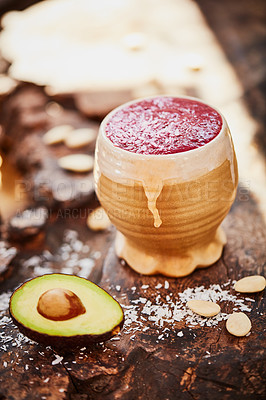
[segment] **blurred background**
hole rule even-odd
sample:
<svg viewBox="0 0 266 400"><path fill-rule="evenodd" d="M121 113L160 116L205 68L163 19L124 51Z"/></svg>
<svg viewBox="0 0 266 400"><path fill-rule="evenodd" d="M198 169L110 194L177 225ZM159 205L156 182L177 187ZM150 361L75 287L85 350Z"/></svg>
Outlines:
<svg viewBox="0 0 266 400"><path fill-rule="evenodd" d="M0 140L2 172L0 198L0 212L7 217L17 210L16 183L25 173L18 162L16 136L13 132L9 142L9 129L12 130L12 97L21 85L39 87L46 99L50 114L61 108L72 111L97 125L111 109L124 102L139 97L157 94L188 95L198 97L219 108L226 118L231 129L239 164L240 186L239 196L245 201L249 196L254 195L262 213L266 216L265 171L266 139L265 127L266 93L265 33L266 2L262 0L215 1L211 0L55 0L37 2L26 0L0 0L1 25L0 40L0 93L2 110L0 114L2 133ZM45 128L36 122L26 128L26 134L43 134Z"/></svg>

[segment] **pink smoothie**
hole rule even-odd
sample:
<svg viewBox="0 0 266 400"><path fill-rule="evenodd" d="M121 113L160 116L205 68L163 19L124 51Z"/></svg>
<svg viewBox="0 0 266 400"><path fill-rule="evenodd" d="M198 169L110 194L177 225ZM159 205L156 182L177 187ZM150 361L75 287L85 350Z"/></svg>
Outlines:
<svg viewBox="0 0 266 400"><path fill-rule="evenodd" d="M135 102L120 109L112 115L106 126L106 135L115 146L134 153L150 155L156 155L171 154L188 151L205 145L218 135L222 126L222 119L219 113L209 106L194 100L182 98L168 97L156 97Z"/></svg>

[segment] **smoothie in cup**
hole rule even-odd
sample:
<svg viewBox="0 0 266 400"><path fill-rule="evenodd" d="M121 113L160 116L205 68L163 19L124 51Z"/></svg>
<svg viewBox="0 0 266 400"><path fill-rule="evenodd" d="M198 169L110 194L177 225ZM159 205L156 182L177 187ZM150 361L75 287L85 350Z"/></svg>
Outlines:
<svg viewBox="0 0 266 400"><path fill-rule="evenodd" d="M107 115L101 125L96 147L95 178L97 195L113 224L117 227L116 248L117 255L122 258L135 270L143 274L161 274L177 277L187 275L198 267L207 267L219 259L226 241L225 234L220 225L234 201L238 179L236 158L230 132L224 117L215 109L197 99L186 97L158 96L139 100L122 105Z"/></svg>

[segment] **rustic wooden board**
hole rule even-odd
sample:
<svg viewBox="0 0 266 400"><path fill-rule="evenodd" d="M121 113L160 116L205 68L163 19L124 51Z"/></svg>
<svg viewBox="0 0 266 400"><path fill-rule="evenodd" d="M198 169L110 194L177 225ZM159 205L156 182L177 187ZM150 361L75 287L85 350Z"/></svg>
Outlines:
<svg viewBox="0 0 266 400"><path fill-rule="evenodd" d="M158 326L141 313L141 304L136 307L137 319L142 322L127 324L117 340L112 340L84 350L77 350L62 354L63 360L55 364L58 355L54 350L22 340L20 346L14 345L19 338L18 330L7 321L0 339L0 376L0 400L64 399L77 400L105 399L142 400L207 399L261 399L266 397L264 320L263 315L265 304L262 293L252 295L238 295L239 299L253 299L244 301L252 310L248 314L252 322L251 336L240 338L233 337L225 330L225 321L219 322L217 326L199 326L189 327L183 320ZM265 256L266 228L258 204L248 189L240 184L236 201L224 224L228 240L221 259L214 265L206 269L196 271L188 277L180 279L171 279L160 276L149 277L138 275L116 258L113 246L114 230L97 234L90 232L86 225L86 215L97 204L92 190L84 200L88 202L86 208L80 209L80 204L73 202L54 202L52 197L47 197L44 203L51 211L50 219L44 231L28 241L10 243L18 247L18 254L8 269L8 278L0 282L0 294L12 290L25 280L42 272L64 271L67 266L67 260L63 260L59 250L66 229L77 231L80 242L91 247L85 252L77 251L76 263L85 258L94 261L93 267L87 276L114 295L123 305L125 312L134 306L134 301L143 298L153 301L160 294L162 304L167 304L167 296L176 297L185 290L203 285L207 288L212 284L226 284L231 294L235 295L230 281L252 273L265 274ZM43 111L50 101L41 88L29 85L22 85L5 100L1 109L1 121L6 130L5 140L2 144L6 151L11 148L10 157L15 164L26 167L31 188L38 189L38 178L40 172L49 177L50 170L43 167L41 161L47 156L55 166L56 158L65 154L66 149L59 146L48 150L41 145L40 136L49 127L66 120L78 126L86 126L91 123L76 112L64 111L59 120ZM262 30L255 28L262 9L262 1L250 2L243 0L237 4L228 0L222 4L208 0L198 0L206 16L235 67L244 86L244 96L261 126L265 125L264 114L265 95L263 82L260 36ZM232 312L232 302L221 302L223 312ZM261 128L258 142L263 146L265 139ZM28 150L28 154L15 150L19 145ZM237 25L239 7L241 7L242 17ZM77 179L67 173L63 179ZM38 155L33 151L37 146L41 151ZM79 269L73 266L73 273L80 273ZM166 279L169 284L169 289L164 288ZM258 69L252 66L254 62L258 63ZM163 288L155 289L159 282ZM246 29L248 20L251 28ZM241 53L237 52L241 43ZM37 256L37 260L27 261ZM248 19L249 14L256 17ZM226 24L230 15L230 24ZM8 335L11 341L6 342Z"/></svg>
<svg viewBox="0 0 266 400"><path fill-rule="evenodd" d="M221 321L216 327L199 327L189 328L184 320L173 324L164 324L169 330L169 336L160 341L158 338L162 330L152 322L144 323L150 330L134 330L134 323L131 331L126 327L119 338L89 349L62 354L64 358L60 364L52 365L56 353L39 345L26 343L19 348L7 345L7 351L1 351L0 394L1 399L99 399L201 399L204 393L205 399L256 399L262 398L265 393L264 379L265 343L263 336L263 293L249 296L256 302L244 301L253 308L249 315L252 322L252 331L250 336L242 338L232 337L225 329L225 321ZM159 276L140 276L118 260L113 249L114 230L96 235L91 233L86 226L85 219L51 220L46 232L46 239L39 240L39 253L44 249L49 249L53 255L62 238L62 231L66 228L78 231L80 240L90 245L92 249L101 251L101 257L90 274L90 278L111 293L125 306L132 305L132 300L142 297L153 300L159 293L164 301L171 292L176 297L188 287L192 288L203 284L206 288L215 283L222 284L246 275L257 273L262 274L265 267L265 250L266 228L250 192L243 197L240 187L237 199L224 224L228 237L228 241L221 259L210 268L199 270L184 279L167 279L170 289L164 289L165 277ZM36 244L22 249L15 261L16 270L10 279L1 284L1 292L11 289L31 275L29 269L21 266L22 260L36 253ZM8 324L5 328L14 340L18 333L16 328ZM222 306L224 312L230 312L232 308L231 302L224 302ZM62 266L58 258L53 264L54 271L58 271ZM164 286L160 289L154 289L159 282ZM179 331L184 332L182 337L176 336ZM142 285L149 285L147 289L143 289ZM238 298L246 298L245 294ZM118 284L122 289L117 290ZM132 291L133 285L137 289Z"/></svg>

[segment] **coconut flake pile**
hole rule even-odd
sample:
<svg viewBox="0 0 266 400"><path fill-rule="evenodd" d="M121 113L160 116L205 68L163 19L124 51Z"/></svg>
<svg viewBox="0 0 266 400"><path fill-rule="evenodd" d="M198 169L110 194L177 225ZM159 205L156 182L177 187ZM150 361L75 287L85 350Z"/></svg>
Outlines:
<svg viewBox="0 0 266 400"><path fill-rule="evenodd" d="M11 318L7 315L8 313L7 311L9 306L9 302L12 292L7 292L0 295L0 350L4 351L8 351L15 347L22 347L26 343L35 343L29 339L19 332L15 325L13 323Z"/></svg>
<svg viewBox="0 0 266 400"><path fill-rule="evenodd" d="M227 319L232 311L251 312L251 307L245 304L245 300L253 303L255 299L245 298L240 298L238 294L234 295L226 288L229 285L235 283L230 281L222 285L216 284L212 284L208 289L203 286L192 288L187 288L182 292L175 295L170 291L166 297L162 297L159 290L163 287L169 289L169 282L165 281L164 285L159 283L153 288L143 284L144 294L149 287L149 299L142 295L130 301L130 304L123 304L123 300L127 297L125 293L119 297L119 301L124 310L125 316L124 328L121 334L132 334L131 340L135 340L135 331L145 332L151 329L156 329L160 341L170 336L169 324L172 326L171 332L175 333L177 337L182 337L183 333L180 329L182 320L190 328L201 327L205 326L210 327L217 326L219 322ZM209 318L202 317L196 314L186 306L187 301L196 299L211 301L218 303L224 302L225 304L221 306L222 311L216 316ZM131 287L132 294L136 294L136 287ZM230 313L225 312L226 307L230 308ZM110 285L109 289L113 289Z"/></svg>
<svg viewBox="0 0 266 400"><path fill-rule="evenodd" d="M88 278L95 264L95 262L102 254L98 251L91 251L90 247L79 239L78 232L71 230L64 230L63 242L54 256L48 250L44 250L42 254L33 256L26 260L24 260L22 264L24 268L32 268L34 277L40 276L44 274L48 274L58 272L66 274L73 274L81 277ZM60 269L54 267L57 262L60 266Z"/></svg>
<svg viewBox="0 0 266 400"><path fill-rule="evenodd" d="M17 253L17 249L14 247L9 247L7 243L5 241L1 240L0 241L0 273L4 272L6 268Z"/></svg>

